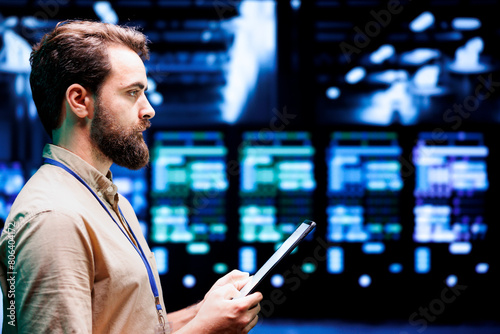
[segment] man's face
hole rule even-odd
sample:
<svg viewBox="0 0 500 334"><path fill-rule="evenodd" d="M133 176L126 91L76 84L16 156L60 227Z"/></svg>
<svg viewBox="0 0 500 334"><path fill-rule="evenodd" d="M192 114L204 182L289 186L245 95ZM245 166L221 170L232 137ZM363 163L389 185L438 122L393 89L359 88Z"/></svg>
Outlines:
<svg viewBox="0 0 500 334"><path fill-rule="evenodd" d="M91 126L91 138L102 153L118 165L134 170L144 167L149 161L149 150L143 138L142 131L150 127L150 122L146 119L141 120L137 125L123 126L117 123L115 117L111 111L103 105L98 97L96 102L94 119Z"/></svg>
<svg viewBox="0 0 500 334"><path fill-rule="evenodd" d="M143 62L136 53L127 48L113 46L108 49L108 53L112 67L111 72L104 82L95 100L94 117L91 124L90 137L99 151L118 165L135 170L145 167L149 160L149 153L148 148L143 138L142 132L151 126L149 121L154 115L154 111L146 98L145 91L147 87L147 78Z"/></svg>

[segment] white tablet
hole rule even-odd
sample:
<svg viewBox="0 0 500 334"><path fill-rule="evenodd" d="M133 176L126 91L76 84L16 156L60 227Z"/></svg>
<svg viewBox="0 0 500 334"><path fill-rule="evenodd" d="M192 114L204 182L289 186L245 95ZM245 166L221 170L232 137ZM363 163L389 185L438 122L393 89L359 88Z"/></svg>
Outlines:
<svg viewBox="0 0 500 334"><path fill-rule="evenodd" d="M298 227L294 232L279 248L254 275L250 277L250 279L240 291L240 295L235 298L241 298L256 291L256 287L277 264L294 249L297 245L309 232L313 230L316 225L316 223L312 221L306 220L298 226Z"/></svg>

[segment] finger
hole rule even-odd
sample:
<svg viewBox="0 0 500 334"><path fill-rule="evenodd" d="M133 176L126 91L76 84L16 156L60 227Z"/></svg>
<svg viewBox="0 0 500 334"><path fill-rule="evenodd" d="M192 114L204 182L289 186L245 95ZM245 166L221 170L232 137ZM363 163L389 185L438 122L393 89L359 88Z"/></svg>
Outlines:
<svg viewBox="0 0 500 334"><path fill-rule="evenodd" d="M242 272L236 269L231 271L231 272L220 278L217 282L218 285L224 285L230 283L231 282L234 286L236 282L248 279L250 273L246 272Z"/></svg>
<svg viewBox="0 0 500 334"><path fill-rule="evenodd" d="M257 315L261 310L260 302L259 304L253 305L248 311L250 314Z"/></svg>
<svg viewBox="0 0 500 334"><path fill-rule="evenodd" d="M259 304L263 297L262 293L258 292L255 292L251 294L244 297L243 299L248 306L249 304L249 307L253 307L258 304ZM260 307L259 308L260 310Z"/></svg>
<svg viewBox="0 0 500 334"><path fill-rule="evenodd" d="M230 300L234 299L235 297L239 295L239 290L238 290L231 284L228 284L221 286L216 289L215 292L216 293L221 295L223 299Z"/></svg>
<svg viewBox="0 0 500 334"><path fill-rule="evenodd" d="M254 315L256 316L244 327L243 332L243 333L247 333L257 324L259 319L258 315Z"/></svg>
<svg viewBox="0 0 500 334"><path fill-rule="evenodd" d="M251 280L253 276L249 276L245 278L237 281L235 281L233 285L234 285L236 289L240 290Z"/></svg>

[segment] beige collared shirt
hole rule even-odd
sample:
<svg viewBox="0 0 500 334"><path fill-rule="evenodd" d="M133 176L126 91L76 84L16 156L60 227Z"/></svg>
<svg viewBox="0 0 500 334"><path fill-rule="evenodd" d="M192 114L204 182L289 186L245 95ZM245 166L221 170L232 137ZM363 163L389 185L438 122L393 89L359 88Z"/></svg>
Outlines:
<svg viewBox="0 0 500 334"><path fill-rule="evenodd" d="M117 192L117 187L112 183L111 172L106 176L74 154L60 147L48 144L44 149L43 156L63 163L80 176L100 198L119 225L115 223L88 189L74 177L60 167L46 164L42 166L26 184L13 205L0 238L0 283L2 288L4 309L3 333L154 333L159 322L154 299L145 265L130 242L120 230L130 234L119 213L118 204L144 251L155 274L163 310L165 310L160 283L154 258L141 231L137 218L129 202Z"/></svg>

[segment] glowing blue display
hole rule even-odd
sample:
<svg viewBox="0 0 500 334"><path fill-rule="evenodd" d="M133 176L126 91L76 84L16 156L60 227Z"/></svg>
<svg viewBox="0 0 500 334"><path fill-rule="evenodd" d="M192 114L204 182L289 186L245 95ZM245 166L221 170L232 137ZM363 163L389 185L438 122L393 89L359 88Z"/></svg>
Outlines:
<svg viewBox="0 0 500 334"><path fill-rule="evenodd" d="M305 132L278 132L268 133L268 137L264 138L260 132L245 132L243 136L243 141L240 147L240 157L241 173L240 192L241 204L239 208L240 220L240 240L246 242L269 242L278 243L285 240L293 231L298 222L302 219L306 219L312 215L312 193L316 187L313 159L315 151L311 144L310 135Z"/></svg>
<svg viewBox="0 0 500 334"><path fill-rule="evenodd" d="M156 132L152 152L152 193L153 201L151 209L152 230L151 234L153 242L162 243L170 242L177 243L194 243L188 248L189 252L199 254L209 252L206 241L224 241L227 228L225 212L225 196L228 185L227 175L225 170L227 149L224 144L222 134L217 132Z"/></svg>
<svg viewBox="0 0 500 334"><path fill-rule="evenodd" d="M489 187L486 159L488 155L488 148L484 146L482 135L477 133L460 133L445 133L438 142L431 133L422 133L413 151L413 157L416 168L416 184L414 192L416 203L414 210L415 218L414 240L418 242L440 242L451 243L450 252L454 254L465 254L470 252L471 245L468 241L483 239L487 231L487 225L484 221L484 193Z"/></svg>
<svg viewBox="0 0 500 334"><path fill-rule="evenodd" d="M398 239L401 229L398 210L398 195L403 185L400 173L401 166L398 160L401 150L394 133L348 133L339 132L332 134L330 146L327 151L328 181L327 193L329 200L329 204L326 210L328 219L327 234L327 240L335 242L362 242L386 239ZM383 248L374 246L378 244L368 244L364 250L366 252L382 252Z"/></svg>

